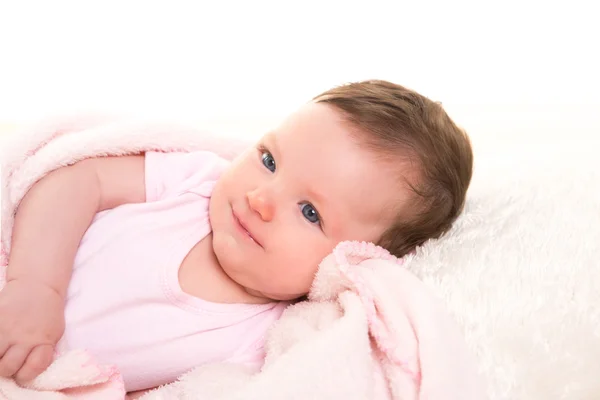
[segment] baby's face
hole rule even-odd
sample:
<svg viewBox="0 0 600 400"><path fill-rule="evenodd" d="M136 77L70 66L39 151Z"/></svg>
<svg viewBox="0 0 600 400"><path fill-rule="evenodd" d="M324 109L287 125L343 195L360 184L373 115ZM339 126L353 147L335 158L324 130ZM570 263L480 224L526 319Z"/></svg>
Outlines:
<svg viewBox="0 0 600 400"><path fill-rule="evenodd" d="M391 173L389 167L362 147L350 136L348 125L343 122L339 112L327 105L309 103L293 114L276 129L262 138L256 146L239 157L217 183L210 203L210 216L213 232L213 247L220 264L228 276L252 294L277 300L291 300L306 294L310 288L319 264L339 242L346 240L375 241L388 228L398 209L409 197L408 189L399 183L397 173Z"/></svg>

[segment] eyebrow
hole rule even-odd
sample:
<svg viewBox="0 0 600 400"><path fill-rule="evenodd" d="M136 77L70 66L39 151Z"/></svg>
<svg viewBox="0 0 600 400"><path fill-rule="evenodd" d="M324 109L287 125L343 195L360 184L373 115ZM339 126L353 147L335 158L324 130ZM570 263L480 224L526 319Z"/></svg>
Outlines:
<svg viewBox="0 0 600 400"><path fill-rule="evenodd" d="M276 137L275 133L271 131L272 132L267 133L264 138L266 142L268 142L269 145L273 147L276 152L279 153L279 146L278 146Z"/></svg>
<svg viewBox="0 0 600 400"><path fill-rule="evenodd" d="M327 199L321 194L309 188L308 191L309 197L314 198L319 204L327 203Z"/></svg>

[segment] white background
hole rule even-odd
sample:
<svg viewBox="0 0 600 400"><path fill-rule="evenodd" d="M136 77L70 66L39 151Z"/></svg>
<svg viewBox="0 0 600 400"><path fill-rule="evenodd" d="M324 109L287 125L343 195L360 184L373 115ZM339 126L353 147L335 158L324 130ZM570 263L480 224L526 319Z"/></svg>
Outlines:
<svg viewBox="0 0 600 400"><path fill-rule="evenodd" d="M387 79L407 86L443 103L457 122L468 130L477 145L494 138L515 147L524 142L541 146L553 140L600 147L600 32L597 7L594 1L383 1L84 1L52 1L0 0L0 123L14 125L49 115L88 111L149 115L186 120L237 134L256 135L318 93L340 83L369 78Z"/></svg>

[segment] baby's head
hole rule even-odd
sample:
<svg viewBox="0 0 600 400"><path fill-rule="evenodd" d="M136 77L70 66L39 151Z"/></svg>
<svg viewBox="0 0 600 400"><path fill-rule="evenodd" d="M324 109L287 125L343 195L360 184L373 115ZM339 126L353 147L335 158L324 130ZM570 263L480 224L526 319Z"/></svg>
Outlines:
<svg viewBox="0 0 600 400"><path fill-rule="evenodd" d="M287 118L281 125L263 137L256 146L239 157L225 173L215 187L210 207L214 251L223 269L229 277L252 294L278 300L294 299L308 293L320 261L341 241L352 240L375 242L400 258L429 239L438 237L449 229L462 210L472 173L473 156L468 136L453 123L440 105L406 88L384 81L365 81L335 88L321 94Z"/></svg>

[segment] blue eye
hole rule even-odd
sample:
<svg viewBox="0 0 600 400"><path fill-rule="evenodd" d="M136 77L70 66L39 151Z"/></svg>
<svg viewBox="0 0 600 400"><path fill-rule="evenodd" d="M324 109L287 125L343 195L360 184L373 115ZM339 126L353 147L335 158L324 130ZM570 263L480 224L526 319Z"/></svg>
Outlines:
<svg viewBox="0 0 600 400"><path fill-rule="evenodd" d="M272 172L275 172L276 166L276 165L275 161L273 157L270 153L266 151L262 153L261 159L264 166Z"/></svg>
<svg viewBox="0 0 600 400"><path fill-rule="evenodd" d="M319 215L317 211L311 204L307 203L302 203L300 205L303 216L310 222L313 223L318 224L320 223L320 219Z"/></svg>

